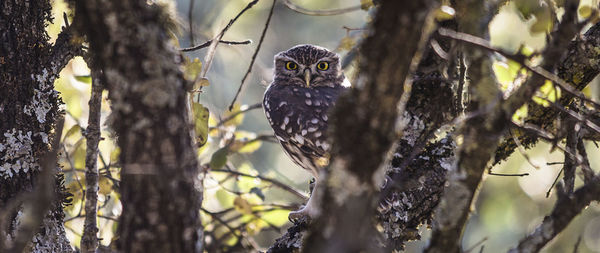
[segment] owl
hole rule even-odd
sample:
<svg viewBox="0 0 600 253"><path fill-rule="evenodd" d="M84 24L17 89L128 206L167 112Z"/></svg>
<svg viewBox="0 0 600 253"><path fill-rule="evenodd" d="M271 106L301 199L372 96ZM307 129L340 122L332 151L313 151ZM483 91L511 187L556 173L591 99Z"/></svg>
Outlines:
<svg viewBox="0 0 600 253"><path fill-rule="evenodd" d="M298 165L312 174L315 179L315 191L319 176L319 170L328 164L330 145L327 140L328 112L333 107L338 96L349 86L341 69L340 60L338 55L324 48L312 45L298 45L286 51L278 53L274 58L274 76L273 81L264 92L263 107L266 117L285 153ZM313 217L318 214L318 209L314 205L311 197L302 209L291 212L289 218L295 220L304 217ZM314 190L312 196L316 195Z"/></svg>

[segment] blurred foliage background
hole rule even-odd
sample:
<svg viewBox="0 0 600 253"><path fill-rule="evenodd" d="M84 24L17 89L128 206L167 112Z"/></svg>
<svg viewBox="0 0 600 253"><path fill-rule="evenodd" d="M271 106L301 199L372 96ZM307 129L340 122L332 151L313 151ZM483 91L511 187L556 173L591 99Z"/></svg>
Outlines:
<svg viewBox="0 0 600 253"><path fill-rule="evenodd" d="M316 44L336 51L343 56L365 35L373 8L368 8L371 1L347 0L318 1L312 0L294 1L308 9L332 9L364 4L364 9L336 16L308 16L292 11L279 1L276 5L266 37L241 96L231 113L227 109L247 69L265 23L272 1L261 0L241 17L228 31L222 39L235 41L252 40L250 45L218 45L212 63L200 92L196 94L198 108L209 108L207 143L198 150L198 157L203 165L204 201L202 213L208 252L220 252L230 248L263 249L273 243L289 224L287 217L289 210L297 209L308 194L310 175L291 162L271 136L271 131L260 106L265 88L272 81L273 55L298 44ZM464 249L485 247L484 252L504 252L533 230L551 209L555 199L554 194L546 195L563 165L551 162L563 162L563 154L542 143L527 151L530 161L526 161L525 156L517 151L508 161L492 169L497 173L530 173L524 177L487 176L465 232ZM62 96L66 118L60 163L66 175L69 191L74 195L72 203L67 209L66 227L71 244L78 247L83 225L83 209L85 140L80 132L86 127L90 89L89 69L81 58L76 58L62 72L55 85ZM540 51L545 45L547 31L552 29L552 10L556 1L514 0L502 7L489 26L491 44L510 52L520 52L530 55ZM248 4L250 0L195 0L191 9L191 0L159 1L169 5L180 26L175 33L180 48L201 44L217 35L238 12ZM121 210L118 191L119 177L118 149L108 127L103 124L99 163L100 169L99 223L101 244L108 245L115 238L116 222ZM579 252L600 252L600 205L595 202L580 215L543 251L548 252L570 252L580 239ZM526 74L518 64L499 57L493 67L502 89L509 90ZM49 34L54 40L63 25L62 13L70 13L63 0L55 0L53 5L54 21L48 28ZM193 76L202 68L208 48L186 53L186 70ZM586 143L592 168L597 172L600 168L600 150L596 143ZM423 240L407 244L406 252L420 252L429 237L428 229L422 228ZM582 19L598 6L598 0L581 0L580 13ZM598 102L599 84L596 80L583 92ZM111 112L105 93L102 108L102 123ZM552 98L561 95L559 90L542 90L540 95ZM197 114L197 124L206 125L205 114ZM344 72L351 78L354 66L350 65ZM189 29L191 21L193 29L193 41ZM577 178L576 188L582 181ZM525 109L518 113L526 115Z"/></svg>

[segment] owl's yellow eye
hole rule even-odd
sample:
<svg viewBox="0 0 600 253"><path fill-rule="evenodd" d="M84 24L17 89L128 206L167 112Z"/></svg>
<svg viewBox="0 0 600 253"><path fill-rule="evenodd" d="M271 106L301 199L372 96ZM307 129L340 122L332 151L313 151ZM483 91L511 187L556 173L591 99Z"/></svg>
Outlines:
<svg viewBox="0 0 600 253"><path fill-rule="evenodd" d="M289 70L293 70L297 69L298 65L297 67L297 64L291 61L288 61L285 66L287 67L285 68Z"/></svg>
<svg viewBox="0 0 600 253"><path fill-rule="evenodd" d="M326 62L321 62L317 64L317 68L320 70L327 70L329 68L329 64Z"/></svg>

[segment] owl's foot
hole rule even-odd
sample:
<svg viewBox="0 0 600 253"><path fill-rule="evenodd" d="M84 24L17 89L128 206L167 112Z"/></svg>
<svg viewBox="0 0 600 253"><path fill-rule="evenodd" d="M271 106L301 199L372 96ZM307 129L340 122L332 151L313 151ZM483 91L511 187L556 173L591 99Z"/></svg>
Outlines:
<svg viewBox="0 0 600 253"><path fill-rule="evenodd" d="M295 211L291 211L288 216L288 219L293 223L301 223L305 221L308 222L310 222L311 218L309 212L306 207L304 207L299 210Z"/></svg>

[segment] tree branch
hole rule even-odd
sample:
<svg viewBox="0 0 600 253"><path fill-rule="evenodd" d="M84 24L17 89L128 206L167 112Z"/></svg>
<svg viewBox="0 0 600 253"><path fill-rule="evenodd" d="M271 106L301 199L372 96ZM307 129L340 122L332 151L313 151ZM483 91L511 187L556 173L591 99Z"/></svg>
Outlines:
<svg viewBox="0 0 600 253"><path fill-rule="evenodd" d="M546 216L541 224L537 227L533 233L524 238L519 242L518 246L510 250L511 253L528 252L537 252L543 248L547 243L555 237L584 209L593 201L600 201L600 175L596 175L592 180L571 194L558 193L558 198L550 215Z"/></svg>

